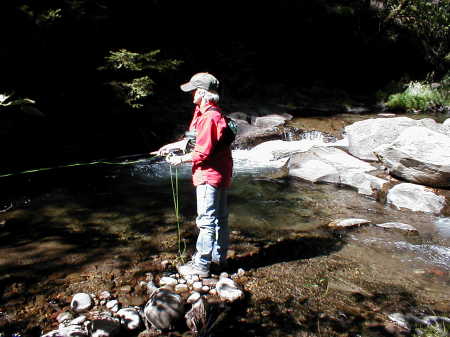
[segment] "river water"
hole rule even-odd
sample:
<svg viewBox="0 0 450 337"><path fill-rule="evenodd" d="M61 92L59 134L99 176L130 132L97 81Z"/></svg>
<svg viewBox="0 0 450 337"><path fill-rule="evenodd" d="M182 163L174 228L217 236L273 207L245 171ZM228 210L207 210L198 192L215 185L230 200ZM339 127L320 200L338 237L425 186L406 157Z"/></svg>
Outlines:
<svg viewBox="0 0 450 337"><path fill-rule="evenodd" d="M54 296L55 284L61 286L76 273L81 274L93 266L99 270L100 266L110 260L116 261L120 268L130 269L138 262L146 261L156 256L170 257L177 253L177 233L173 202L173 186L177 184L183 223L182 234L189 254L195 241L195 193L190 181L190 169L187 165L173 170L163 161L148 160L132 165L104 165L63 169L3 179L1 209L8 210L0 214L1 233L0 238L0 281L3 291L0 307L0 328L12 322L31 320L29 313L45 315L35 307L48 302L43 296ZM289 178L280 173L279 168L238 159L235 163L235 178L229 194L231 237L231 255L238 257L259 249L301 236L310 235L327 238L338 237L343 243L339 257L358 262L371 270L373 278L382 278L384 283L398 282L411 291L420 289L430 304L445 302L450 292L450 217L398 210L372 199L360 195L353 190L329 184L314 184ZM347 231L330 233L327 224L339 218L362 218L370 220L371 224ZM379 228L373 225L388 222L408 223L417 229L417 234ZM271 264L260 263L252 266L265 268ZM41 324L48 327L50 321L42 319ZM241 151L237 157L244 158ZM106 284L101 280L99 287Z"/></svg>

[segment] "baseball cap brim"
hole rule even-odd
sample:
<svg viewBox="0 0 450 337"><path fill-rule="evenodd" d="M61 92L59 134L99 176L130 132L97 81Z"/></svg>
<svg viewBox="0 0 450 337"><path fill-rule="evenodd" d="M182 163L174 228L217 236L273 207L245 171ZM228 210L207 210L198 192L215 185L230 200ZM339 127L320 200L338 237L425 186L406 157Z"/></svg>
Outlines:
<svg viewBox="0 0 450 337"><path fill-rule="evenodd" d="M181 90L185 92L189 92L194 90L198 88L191 83L192 82L188 82L186 83L185 83L180 86Z"/></svg>

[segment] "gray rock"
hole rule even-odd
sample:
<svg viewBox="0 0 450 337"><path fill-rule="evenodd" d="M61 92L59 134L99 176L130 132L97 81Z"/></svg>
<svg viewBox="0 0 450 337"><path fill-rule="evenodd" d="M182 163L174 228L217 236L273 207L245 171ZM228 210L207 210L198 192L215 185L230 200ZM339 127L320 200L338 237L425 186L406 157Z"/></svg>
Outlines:
<svg viewBox="0 0 450 337"><path fill-rule="evenodd" d="M129 330L135 330L140 327L141 323L141 317L138 311L134 308L122 308L116 313L116 317L119 317L120 319L121 324L127 328Z"/></svg>
<svg viewBox="0 0 450 337"><path fill-rule="evenodd" d="M165 330L172 330L176 324L184 315L184 309L181 296L169 290L161 288L153 294L145 306L144 313L147 328L149 328L148 323L156 329Z"/></svg>
<svg viewBox="0 0 450 337"><path fill-rule="evenodd" d="M82 312L87 311L93 307L94 303L93 299L92 298L89 294L83 293L78 293L73 296L71 303L71 308L76 312Z"/></svg>
<svg viewBox="0 0 450 337"><path fill-rule="evenodd" d="M450 137L423 127L412 127L404 130L398 138L391 143L377 147L374 152L382 162L388 169L390 174L402 178L407 181L418 184L436 187L450 187Z"/></svg>
<svg viewBox="0 0 450 337"><path fill-rule="evenodd" d="M414 211L424 212L428 213L439 214L445 206L446 202L445 198L436 194L430 189L420 185L405 183L397 185L390 189L387 195L387 202L399 209L404 208Z"/></svg>
<svg viewBox="0 0 450 337"><path fill-rule="evenodd" d="M218 294L221 299L231 302L233 302L239 299L243 298L244 294L242 290L239 287L236 282L235 283L232 279L226 278L220 278L216 285L216 289Z"/></svg>

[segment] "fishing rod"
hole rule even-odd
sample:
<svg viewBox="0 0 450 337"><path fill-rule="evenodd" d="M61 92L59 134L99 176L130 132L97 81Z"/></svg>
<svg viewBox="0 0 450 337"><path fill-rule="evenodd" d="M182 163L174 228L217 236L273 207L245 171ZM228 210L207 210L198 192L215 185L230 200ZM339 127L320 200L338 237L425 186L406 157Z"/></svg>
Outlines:
<svg viewBox="0 0 450 337"><path fill-rule="evenodd" d="M24 170L23 171L0 174L0 178L4 178L14 176L23 175L40 172L66 168L86 166L97 165L130 165L148 161L152 159L155 159L161 156L155 152L149 153L130 155L117 157L112 160L108 159L102 159L86 162L80 162L68 164L56 165L56 166L40 168ZM134 158L146 157L145 158L137 159Z"/></svg>

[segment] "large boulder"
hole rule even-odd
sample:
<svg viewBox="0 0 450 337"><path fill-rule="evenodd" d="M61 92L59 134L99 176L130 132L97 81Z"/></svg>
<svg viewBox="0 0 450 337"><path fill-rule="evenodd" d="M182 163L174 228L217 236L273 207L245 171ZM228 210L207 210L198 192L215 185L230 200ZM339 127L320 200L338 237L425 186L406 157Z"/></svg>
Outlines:
<svg viewBox="0 0 450 337"><path fill-rule="evenodd" d="M313 182L323 182L341 184L357 189L359 193L372 196L381 189L387 181L366 173L377 169L373 166L356 158L341 150L333 147L314 146L306 152L293 155L289 162L289 175Z"/></svg>
<svg viewBox="0 0 450 337"><path fill-rule="evenodd" d="M439 214L446 204L445 198L436 194L430 189L420 185L407 183L403 183L395 186L387 193L387 203L391 204L399 209L405 208L414 211L424 212L428 213Z"/></svg>
<svg viewBox="0 0 450 337"><path fill-rule="evenodd" d="M417 121L406 117L398 117L394 118L381 118L369 119L357 122L347 126L344 129L349 142L349 152L353 155L361 159L374 161L378 159L373 152L374 149L381 145L390 143L396 139L404 129L411 127L416 125Z"/></svg>
<svg viewBox="0 0 450 337"><path fill-rule="evenodd" d="M435 122L433 119L428 118L417 120L405 117L397 117L393 118L377 118L360 121L347 126L344 129L349 141L349 152L353 155L361 159L374 161L378 159L372 151L383 144L390 144L406 129L414 126L423 127L445 135L450 136L450 126Z"/></svg>
<svg viewBox="0 0 450 337"><path fill-rule="evenodd" d="M450 187L450 137L442 133L436 132L424 127L412 127L403 131L399 137L391 143L380 146L373 151L388 169L391 175L400 177L409 182L436 187Z"/></svg>

